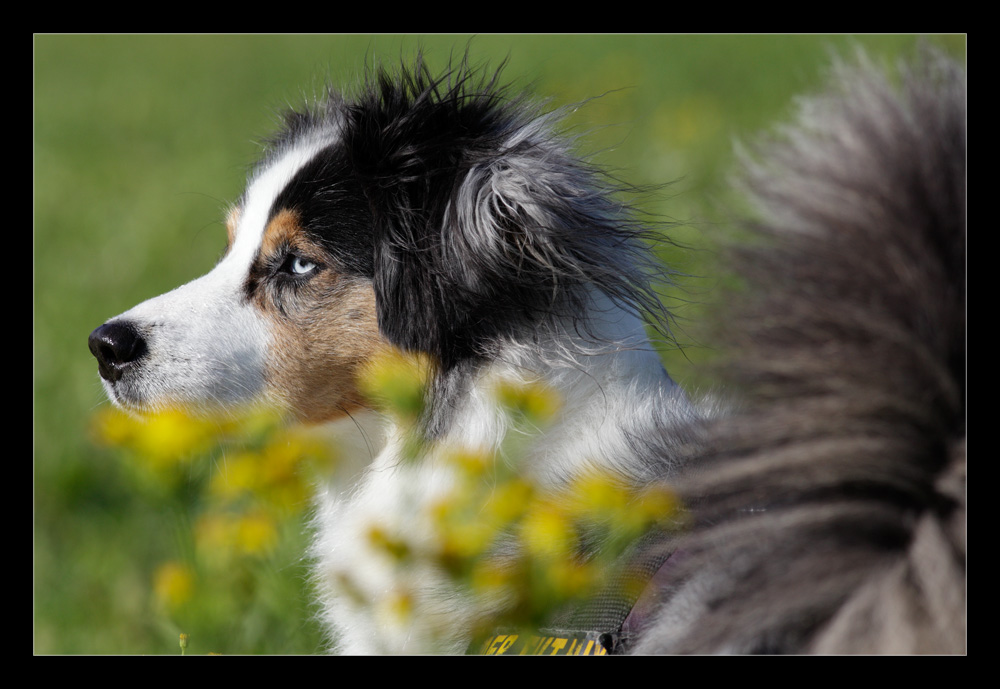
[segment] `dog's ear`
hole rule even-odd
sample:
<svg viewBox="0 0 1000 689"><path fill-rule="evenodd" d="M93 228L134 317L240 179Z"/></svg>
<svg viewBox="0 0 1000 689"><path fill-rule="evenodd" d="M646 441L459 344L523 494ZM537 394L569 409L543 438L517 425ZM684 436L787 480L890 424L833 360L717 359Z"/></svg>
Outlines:
<svg viewBox="0 0 1000 689"><path fill-rule="evenodd" d="M454 150L440 166L425 169L420 179L399 183L397 203L386 213L375 248L375 282L380 327L385 336L399 346L431 353L445 366L487 354L492 343L520 334L546 319L582 313L583 283L596 281L595 271L603 271L611 251L604 226L609 215L603 195L594 192L586 171L539 132L500 150Z"/></svg>
<svg viewBox="0 0 1000 689"><path fill-rule="evenodd" d="M394 202L379 209L374 278L380 329L388 339L402 348L430 352L445 366L482 355L484 345L500 336L514 332L536 308L537 293L545 291L546 281L534 266L523 265L532 257L532 243L537 243L536 231L525 223L527 215L520 201L509 193L520 186L502 155L478 164L469 160L471 152L454 150L437 164L424 165L418 179L400 180L393 191Z"/></svg>
<svg viewBox="0 0 1000 689"><path fill-rule="evenodd" d="M496 341L519 335L545 318L551 321L582 315L590 284L630 307L649 297L636 311L659 304L636 269L635 237L642 231L600 175L571 154L551 126L553 116L540 113L521 99L507 99L496 75L478 76L464 67L434 80L421 65L417 70L391 76L381 73L370 82L369 91L346 110L345 144L370 206L374 239L373 277L381 332L398 347L432 354L444 367L489 355Z"/></svg>

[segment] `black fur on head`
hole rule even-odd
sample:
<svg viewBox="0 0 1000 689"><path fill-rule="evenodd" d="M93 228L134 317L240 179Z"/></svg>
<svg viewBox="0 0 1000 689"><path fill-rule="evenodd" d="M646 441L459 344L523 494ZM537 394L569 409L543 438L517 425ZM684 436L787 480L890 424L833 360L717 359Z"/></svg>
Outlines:
<svg viewBox="0 0 1000 689"><path fill-rule="evenodd" d="M444 370L491 356L499 341L519 339L543 326L566 326L587 332L586 311L595 288L619 306L666 325L664 310L649 283L647 235L619 194L624 190L571 153L552 128L554 116L539 111L520 97L509 98L497 72L470 67L466 59L435 78L421 58L410 68L372 70L358 96L347 99L333 94L318 110L288 115L285 129L272 143L278 150L322 128L335 127L338 139L301 175L299 190L347 207L347 213L325 207L308 226L348 268L374 280L380 330L395 346L432 354ZM342 218L347 228L323 226L319 218Z"/></svg>

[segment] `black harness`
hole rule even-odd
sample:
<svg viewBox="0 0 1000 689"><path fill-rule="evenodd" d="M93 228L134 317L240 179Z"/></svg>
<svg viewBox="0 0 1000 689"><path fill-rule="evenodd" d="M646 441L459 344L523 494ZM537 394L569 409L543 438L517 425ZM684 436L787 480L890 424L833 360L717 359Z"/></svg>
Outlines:
<svg viewBox="0 0 1000 689"><path fill-rule="evenodd" d="M620 568L598 595L551 626L527 633L497 630L484 639L474 642L469 648L469 653L484 655L614 655L626 653L649 622L659 606L675 565L682 558L669 539L666 543L661 534L655 537L646 537L622 558L626 565Z"/></svg>

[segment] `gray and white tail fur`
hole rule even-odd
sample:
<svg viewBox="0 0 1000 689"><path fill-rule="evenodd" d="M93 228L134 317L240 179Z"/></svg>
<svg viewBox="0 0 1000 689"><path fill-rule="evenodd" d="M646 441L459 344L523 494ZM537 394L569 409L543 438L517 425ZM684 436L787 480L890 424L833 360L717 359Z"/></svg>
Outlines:
<svg viewBox="0 0 1000 689"><path fill-rule="evenodd" d="M751 239L732 253L734 268L746 284L721 322L732 355L725 377L746 396L741 411L708 427L706 454L677 483L695 511L697 527L681 547L681 565L656 624L646 633L636 652L959 653L966 652L966 197L966 77L963 68L938 55L925 54L892 81L862 58L860 67L837 67L832 91L802 103L798 121L748 156L747 187L759 213L746 227Z"/></svg>

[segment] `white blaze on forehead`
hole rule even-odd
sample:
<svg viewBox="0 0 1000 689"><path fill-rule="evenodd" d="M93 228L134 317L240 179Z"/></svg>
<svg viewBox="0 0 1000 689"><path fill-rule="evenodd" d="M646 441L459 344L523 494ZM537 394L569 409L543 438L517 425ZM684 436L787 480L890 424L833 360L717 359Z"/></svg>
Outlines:
<svg viewBox="0 0 1000 689"><path fill-rule="evenodd" d="M275 161L256 172L249 183L235 230L236 236L232 248L223 263L231 259L238 264L249 266L261 245L274 202L282 191L302 168L314 159L317 154L333 142L333 137L326 131L300 141L277 157Z"/></svg>

